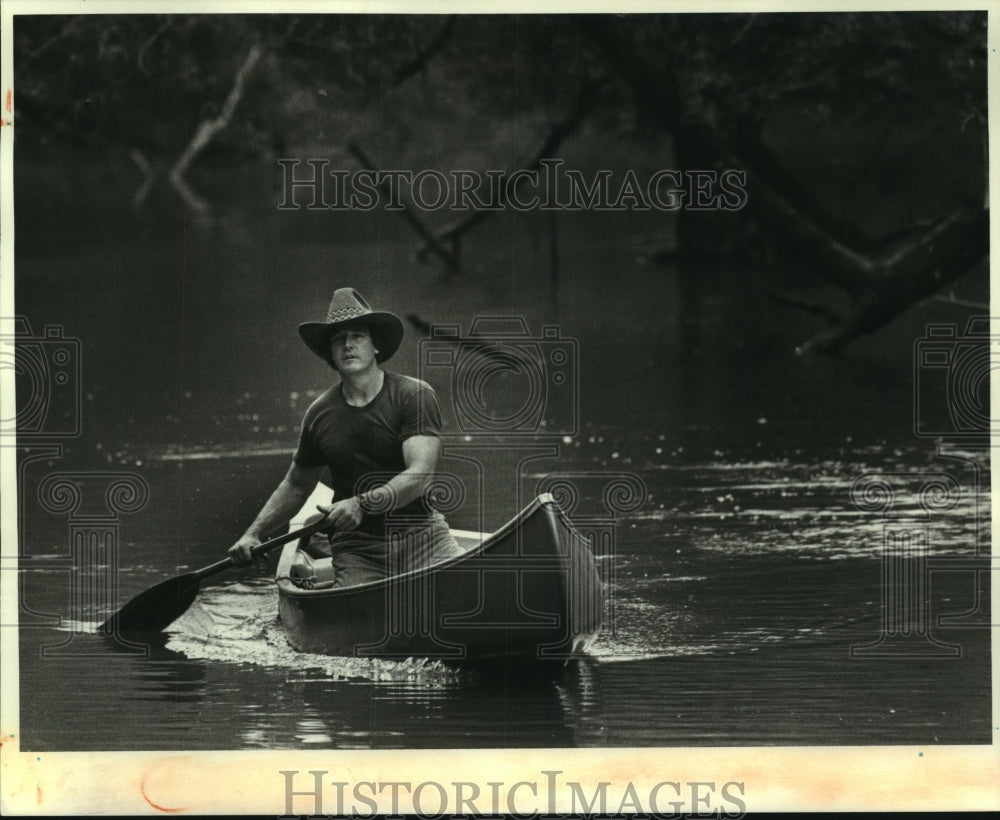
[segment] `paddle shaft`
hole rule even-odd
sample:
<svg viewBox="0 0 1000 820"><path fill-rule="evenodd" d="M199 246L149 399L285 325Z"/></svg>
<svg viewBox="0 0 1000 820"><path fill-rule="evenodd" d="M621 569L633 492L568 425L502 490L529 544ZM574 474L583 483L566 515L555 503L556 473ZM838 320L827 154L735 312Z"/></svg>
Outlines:
<svg viewBox="0 0 1000 820"><path fill-rule="evenodd" d="M197 594L201 580L236 566L230 556L211 565L161 582L134 597L113 616L104 621L100 628L102 633L141 633L162 631L188 609ZM262 543L251 549L251 556L255 558L283 545L300 538L307 537L321 530L326 520L320 519L312 524Z"/></svg>
<svg viewBox="0 0 1000 820"><path fill-rule="evenodd" d="M321 519L314 523L294 531L292 531L260 544L251 549L251 558L256 558L269 552L278 547L300 538L307 537L321 530L326 522ZM227 558L195 571L192 580L199 581L235 566L231 558Z"/></svg>

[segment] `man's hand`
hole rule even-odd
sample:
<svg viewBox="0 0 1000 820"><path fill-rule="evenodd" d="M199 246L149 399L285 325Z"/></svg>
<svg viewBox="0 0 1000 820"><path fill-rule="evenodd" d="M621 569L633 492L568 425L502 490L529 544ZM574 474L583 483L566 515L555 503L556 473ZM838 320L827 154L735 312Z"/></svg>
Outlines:
<svg viewBox="0 0 1000 820"><path fill-rule="evenodd" d="M228 553L231 559L236 566L246 566L252 562L251 549L262 543L260 539L254 536L244 534L233 546L229 548Z"/></svg>
<svg viewBox="0 0 1000 820"><path fill-rule="evenodd" d="M325 516L323 531L333 533L346 533L354 531L361 523L364 514L357 497L351 497L328 505L324 504L317 505L317 509Z"/></svg>

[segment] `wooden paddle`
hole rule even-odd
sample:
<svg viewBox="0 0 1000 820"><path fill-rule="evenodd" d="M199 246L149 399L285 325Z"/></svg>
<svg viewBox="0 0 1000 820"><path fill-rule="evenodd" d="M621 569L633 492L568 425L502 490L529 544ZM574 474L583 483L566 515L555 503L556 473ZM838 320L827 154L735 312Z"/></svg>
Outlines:
<svg viewBox="0 0 1000 820"><path fill-rule="evenodd" d="M203 568L163 581L134 597L117 612L101 625L100 631L107 633L146 633L162 631L187 610L196 596L202 580L235 566L231 558L226 558ZM311 535L319 531L325 522L321 519L312 524L262 543L250 550L252 557L257 558L291 541Z"/></svg>

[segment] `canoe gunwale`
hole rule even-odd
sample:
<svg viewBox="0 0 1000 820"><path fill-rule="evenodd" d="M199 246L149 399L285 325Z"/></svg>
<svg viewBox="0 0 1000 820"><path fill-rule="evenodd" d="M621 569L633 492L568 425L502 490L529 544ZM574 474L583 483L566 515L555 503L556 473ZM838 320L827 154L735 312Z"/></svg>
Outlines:
<svg viewBox="0 0 1000 820"><path fill-rule="evenodd" d="M551 494L545 493L537 496L516 515L492 533L477 533L481 538L480 543L467 551L439 562L390 577L348 587L311 589L296 586L290 579L289 569L298 549L298 541L291 542L282 549L275 575L275 580L281 595L293 599L309 599L329 597L348 597L355 594L369 594L382 589L390 589L394 586L448 569L489 551L492 546L503 540L516 530L529 518L541 510L548 513L550 526L557 527L551 516L557 517L560 523L567 528L571 536L577 536L572 525Z"/></svg>
<svg viewBox="0 0 1000 820"><path fill-rule="evenodd" d="M512 661L562 665L587 650L602 629L603 587L589 543L578 531L550 493L534 497L520 512L491 534L455 530L456 539L473 541L465 553L404 573L353 587L310 589L294 586L289 574L299 546L294 541L284 546L276 574L279 617L291 644L301 651L358 657L431 657L458 664ZM473 586L450 584L449 573L469 570L480 578ZM433 611L434 624L420 620Z"/></svg>

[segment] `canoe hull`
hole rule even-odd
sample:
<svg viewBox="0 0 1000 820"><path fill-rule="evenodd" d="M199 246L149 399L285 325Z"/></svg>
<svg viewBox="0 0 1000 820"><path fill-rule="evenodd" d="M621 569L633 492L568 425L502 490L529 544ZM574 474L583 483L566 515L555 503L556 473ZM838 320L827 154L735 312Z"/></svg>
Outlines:
<svg viewBox="0 0 1000 820"><path fill-rule="evenodd" d="M278 565L279 616L292 645L300 651L341 656L392 658L423 657L463 663L518 659L533 662L563 662L587 649L600 631L603 605L602 586L592 554L585 540L576 532L550 496L539 496L508 524L459 557L437 565L372 584L342 589L301 589L288 579L296 545L286 546Z"/></svg>

